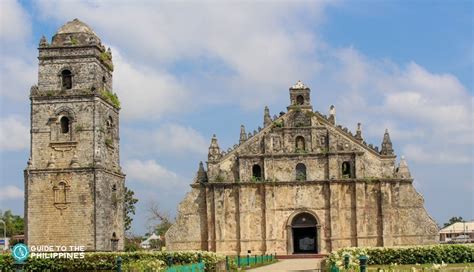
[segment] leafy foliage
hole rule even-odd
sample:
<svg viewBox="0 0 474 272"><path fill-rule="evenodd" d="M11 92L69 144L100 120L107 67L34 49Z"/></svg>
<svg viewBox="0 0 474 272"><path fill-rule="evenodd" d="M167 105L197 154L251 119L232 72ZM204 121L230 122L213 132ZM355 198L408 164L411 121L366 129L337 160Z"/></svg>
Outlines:
<svg viewBox="0 0 474 272"><path fill-rule="evenodd" d="M102 52L101 54L100 52L99 58L104 65L111 71L115 70L112 62L112 56L107 52Z"/></svg>
<svg viewBox="0 0 474 272"><path fill-rule="evenodd" d="M214 271L218 263L225 260L224 256L212 252L200 251L179 251L175 252L159 251L140 251L136 252L99 252L91 253L87 252L84 259L49 259L29 258L26 263L24 269L26 271L84 271L107 270L116 270L116 265L117 257L122 257L122 267L125 268L124 271L144 271L148 269L152 271L157 271L165 266L168 257L172 257L173 261L173 265L182 265L186 264L197 263L200 254L207 271ZM0 254L0 271L14 271L14 261L11 254Z"/></svg>
<svg viewBox="0 0 474 272"><path fill-rule="evenodd" d="M139 260L133 261L126 263L122 267L124 271L134 272L149 271L159 271L162 269L166 267L166 263L164 261L160 260L149 260L145 259L143 260Z"/></svg>
<svg viewBox="0 0 474 272"><path fill-rule="evenodd" d="M114 107L119 108L120 108L120 101L117 96L116 93L112 93L111 91L104 89L101 92L102 97L114 106Z"/></svg>
<svg viewBox="0 0 474 272"><path fill-rule="evenodd" d="M283 126L284 125L282 120L278 120L280 121L275 121L273 122L273 126L277 128L282 128Z"/></svg>
<svg viewBox="0 0 474 272"><path fill-rule="evenodd" d="M133 220L132 216L135 215L135 211L136 211L135 205L138 201L139 200L134 197L134 192L127 187L125 187L124 200L124 221L125 225L124 227L125 231L127 231L131 229L131 225Z"/></svg>
<svg viewBox="0 0 474 272"><path fill-rule="evenodd" d="M0 211L0 219L4 221L5 222L6 232L6 237L10 237L14 235L19 235L24 234L24 220L21 216L17 215L14 215L11 210L6 210L8 211L3 212L3 215ZM3 238L3 231L4 225L0 223L0 230L1 228L0 234Z"/></svg>
<svg viewBox="0 0 474 272"><path fill-rule="evenodd" d="M328 263L335 263L337 267L342 267L344 255L349 254L350 256L350 266L358 267L359 263L359 256L364 255L369 256L368 265L375 265L402 264L422 264L459 263L467 263L474 262L474 245L431 245L429 246L417 246L395 247L378 247L356 248L345 248L332 252L328 258Z"/></svg>
<svg viewBox="0 0 474 272"><path fill-rule="evenodd" d="M455 217L457 216L450 218L448 222L446 224L445 222L443 227L446 227L451 225L457 222L465 222L462 217Z"/></svg>

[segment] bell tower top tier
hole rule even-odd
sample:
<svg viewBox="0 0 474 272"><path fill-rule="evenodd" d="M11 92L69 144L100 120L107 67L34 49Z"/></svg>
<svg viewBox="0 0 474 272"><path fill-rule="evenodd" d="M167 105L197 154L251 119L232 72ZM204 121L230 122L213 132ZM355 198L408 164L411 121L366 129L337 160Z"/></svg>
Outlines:
<svg viewBox="0 0 474 272"><path fill-rule="evenodd" d="M290 96L290 100L291 104L287 107L289 111L291 108L296 108L312 110L312 107L310 97L310 88L308 87L299 80L294 85L289 88Z"/></svg>
<svg viewBox="0 0 474 272"><path fill-rule="evenodd" d="M50 96L100 95L111 104L117 108L120 108L112 96L112 75L113 69L112 54L110 48L106 49L102 44L100 39L94 31L86 24L75 18L58 29L53 38L50 44L44 36L40 39L39 48L39 70L38 87L34 86L31 91L32 96Z"/></svg>

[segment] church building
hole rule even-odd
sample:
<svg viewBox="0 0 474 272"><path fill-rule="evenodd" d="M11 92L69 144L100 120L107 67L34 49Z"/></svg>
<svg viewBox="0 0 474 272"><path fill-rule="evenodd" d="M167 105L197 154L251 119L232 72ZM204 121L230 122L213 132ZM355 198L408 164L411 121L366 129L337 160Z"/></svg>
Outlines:
<svg viewBox="0 0 474 272"><path fill-rule="evenodd" d="M85 246L88 251L109 251L122 250L124 246L124 217L123 200L125 176L121 170L119 159L119 101L113 92L112 77L113 68L111 51L103 46L100 39L89 26L76 19L59 28L50 44L45 37L40 38L39 55L38 84L31 87L31 149L27 167L24 172L25 182L25 201L26 243L30 246Z"/></svg>
<svg viewBox="0 0 474 272"><path fill-rule="evenodd" d="M397 165L389 133L385 130L380 148L364 141L361 125L357 125L356 133L336 123L336 108L331 105L328 117L312 109L310 88L299 81L289 89L290 103L286 113L271 117L269 109L264 108L263 127L248 134L241 125L239 143L225 151L220 148L216 135L212 137L208 155L207 170L201 162L190 191L179 205L176 223L166 232L166 244L168 250L207 250L232 255L245 255L250 250L252 254L275 253L281 255L327 253L343 247L372 246L391 246L435 243L437 238L438 226L425 210L423 197L415 190L409 169L403 156Z"/></svg>

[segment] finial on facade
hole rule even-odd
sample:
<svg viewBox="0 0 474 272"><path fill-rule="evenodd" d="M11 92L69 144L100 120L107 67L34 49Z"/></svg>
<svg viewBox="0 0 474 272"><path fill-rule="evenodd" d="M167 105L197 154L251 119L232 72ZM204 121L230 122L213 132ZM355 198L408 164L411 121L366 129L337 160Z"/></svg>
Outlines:
<svg viewBox="0 0 474 272"><path fill-rule="evenodd" d="M305 89L310 89L300 80L298 80L294 85L289 88L292 89L300 89L304 90Z"/></svg>
<svg viewBox="0 0 474 272"><path fill-rule="evenodd" d="M388 130L389 129L386 129L384 135L382 143L380 155L394 155L394 151L392 145L392 144Z"/></svg>
<svg viewBox="0 0 474 272"><path fill-rule="evenodd" d="M31 86L30 91L30 95L36 95L38 92L38 86L35 84Z"/></svg>
<svg viewBox="0 0 474 272"><path fill-rule="evenodd" d="M334 105L331 105L329 111L329 119L328 117L329 122L333 124L334 126L336 123L336 109Z"/></svg>
<svg viewBox="0 0 474 272"><path fill-rule="evenodd" d="M196 181L199 183L204 183L208 181L207 173L204 168L202 160L199 164L199 167L197 173Z"/></svg>
<svg viewBox="0 0 474 272"><path fill-rule="evenodd" d="M220 148L218 144L216 135L214 133L211 140L211 143L209 149L208 157L209 161L217 160L221 158Z"/></svg>
<svg viewBox="0 0 474 272"><path fill-rule="evenodd" d="M27 163L28 167L31 167L32 163L32 160L31 156L30 156Z"/></svg>
<svg viewBox="0 0 474 272"><path fill-rule="evenodd" d="M272 122L272 121L269 110L268 106L265 106L264 113L264 127L265 127L269 126Z"/></svg>
<svg viewBox="0 0 474 272"><path fill-rule="evenodd" d="M41 47L49 46L49 44L45 36L43 35L40 40L39 45Z"/></svg>
<svg viewBox="0 0 474 272"><path fill-rule="evenodd" d="M112 58L112 52L109 46L107 49L107 53L109 56L111 60Z"/></svg>
<svg viewBox="0 0 474 272"><path fill-rule="evenodd" d="M355 137L356 139L361 141L363 140L362 135L361 123L360 122L357 124L357 128Z"/></svg>
<svg viewBox="0 0 474 272"><path fill-rule="evenodd" d="M401 159L395 173L395 176L399 178L411 178L411 174L409 170L408 165L406 161L404 156L401 156Z"/></svg>
<svg viewBox="0 0 474 272"><path fill-rule="evenodd" d="M241 144L247 140L247 134L246 134L244 125L241 125L240 131L240 135L239 144Z"/></svg>

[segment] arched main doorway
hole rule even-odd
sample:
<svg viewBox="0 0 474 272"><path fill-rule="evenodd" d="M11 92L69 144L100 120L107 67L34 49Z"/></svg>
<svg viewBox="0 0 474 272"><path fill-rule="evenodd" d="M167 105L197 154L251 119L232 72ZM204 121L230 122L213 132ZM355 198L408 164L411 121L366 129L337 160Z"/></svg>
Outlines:
<svg viewBox="0 0 474 272"><path fill-rule="evenodd" d="M293 254L299 254L318 253L318 248L317 226L318 224L316 218L311 214L307 212L301 212L294 217L291 223L291 229L293 249Z"/></svg>

